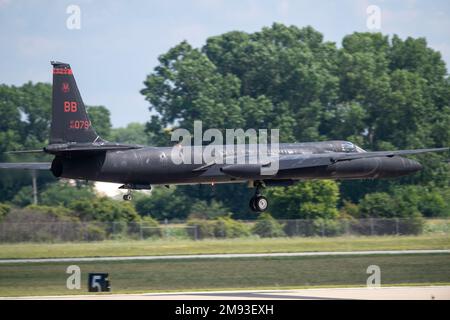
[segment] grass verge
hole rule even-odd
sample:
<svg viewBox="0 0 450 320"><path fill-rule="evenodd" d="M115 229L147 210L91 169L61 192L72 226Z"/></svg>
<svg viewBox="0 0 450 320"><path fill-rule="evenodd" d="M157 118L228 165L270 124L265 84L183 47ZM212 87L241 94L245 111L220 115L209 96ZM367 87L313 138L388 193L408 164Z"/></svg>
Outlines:
<svg viewBox="0 0 450 320"><path fill-rule="evenodd" d="M359 237L313 238L283 238L261 239L253 238L193 241L194 240L155 240L133 241L113 241L70 243L34 243L0 244L0 259L39 258L79 257L157 255L236 253L259 253L284 252L341 251L382 250L441 249L450 249L450 237L443 235L423 235L421 236L393 236Z"/></svg>
<svg viewBox="0 0 450 320"><path fill-rule="evenodd" d="M0 265L0 296L57 295L87 294L87 277L89 272L109 272L113 293L125 293L171 291L221 290L230 289L270 289L334 286L365 286L368 276L366 272L368 265L378 265L381 269L381 285L443 284L450 282L450 254L407 254L409 255L345 256L253 258L219 259L201 259L113 262L103 263L95 262L78 264L82 272L82 288L78 290L66 290L66 279L70 275L66 274L67 263L14 264Z"/></svg>

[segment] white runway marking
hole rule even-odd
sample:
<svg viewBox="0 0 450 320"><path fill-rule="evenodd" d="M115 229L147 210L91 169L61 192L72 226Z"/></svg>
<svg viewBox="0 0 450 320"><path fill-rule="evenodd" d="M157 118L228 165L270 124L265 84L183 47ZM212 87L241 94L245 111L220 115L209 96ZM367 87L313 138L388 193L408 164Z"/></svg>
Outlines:
<svg viewBox="0 0 450 320"><path fill-rule="evenodd" d="M100 257L60 258L49 258L27 259L1 259L0 264L25 263L38 263L61 262L91 262L114 261L131 261L162 260L196 259L219 259L242 258L286 257L297 257L320 256L340 256L363 255L389 255L412 254L450 253L450 250L389 250L387 251L351 251L329 252L308 252L286 253L267 253L245 254L220 254L186 255L145 256Z"/></svg>
<svg viewBox="0 0 450 320"><path fill-rule="evenodd" d="M286 300L290 299L301 300L317 300L348 299L375 300L450 300L450 286L428 286L416 287L412 286L410 287L352 288L331 288L309 289L279 290L228 291L187 292L167 293L123 294L103 294L59 296L14 297L1 299L10 299L14 300L19 299L56 300Z"/></svg>

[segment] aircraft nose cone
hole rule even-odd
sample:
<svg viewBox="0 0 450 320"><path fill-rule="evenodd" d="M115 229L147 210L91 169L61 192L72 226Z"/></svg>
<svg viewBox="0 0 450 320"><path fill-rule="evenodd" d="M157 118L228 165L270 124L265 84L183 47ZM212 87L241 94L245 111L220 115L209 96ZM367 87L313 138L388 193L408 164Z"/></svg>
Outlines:
<svg viewBox="0 0 450 320"><path fill-rule="evenodd" d="M408 168L410 172L415 172L420 171L424 168L423 167L418 161L413 160L409 160L408 167Z"/></svg>

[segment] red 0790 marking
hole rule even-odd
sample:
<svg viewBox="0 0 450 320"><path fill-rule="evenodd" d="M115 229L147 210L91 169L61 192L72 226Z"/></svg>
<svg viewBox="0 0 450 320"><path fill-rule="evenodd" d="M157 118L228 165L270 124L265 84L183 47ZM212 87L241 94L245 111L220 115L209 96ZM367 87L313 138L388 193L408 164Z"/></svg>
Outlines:
<svg viewBox="0 0 450 320"><path fill-rule="evenodd" d="M91 125L90 121L86 120L70 120L69 124L69 128L72 129L88 129Z"/></svg>

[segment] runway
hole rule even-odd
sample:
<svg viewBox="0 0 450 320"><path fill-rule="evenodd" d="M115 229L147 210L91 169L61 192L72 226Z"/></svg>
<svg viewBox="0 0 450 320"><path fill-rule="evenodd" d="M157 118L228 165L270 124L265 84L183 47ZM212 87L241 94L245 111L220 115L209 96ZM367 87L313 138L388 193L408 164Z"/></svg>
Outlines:
<svg viewBox="0 0 450 320"><path fill-rule="evenodd" d="M0 264L11 264L15 263L20 264L26 263L73 262L91 262L126 261L166 260L193 259L219 259L244 258L297 257L320 256L341 256L364 255L390 255L413 254L438 254L442 253L449 254L450 250L390 250L388 251L350 251L328 252L306 252L284 253L269 253L247 254L215 254L193 255L175 255L153 256L137 256L103 257L84 257L62 258L23 259L1 259Z"/></svg>
<svg viewBox="0 0 450 320"><path fill-rule="evenodd" d="M414 287L409 287L351 288L331 288L309 289L279 290L232 291L183 292L177 293L155 293L133 294L105 294L58 296L24 297L6 298L0 298L0 299L25 300L33 299L42 300L293 300L351 300L355 299L362 300L450 300L450 286L428 286Z"/></svg>

